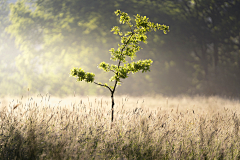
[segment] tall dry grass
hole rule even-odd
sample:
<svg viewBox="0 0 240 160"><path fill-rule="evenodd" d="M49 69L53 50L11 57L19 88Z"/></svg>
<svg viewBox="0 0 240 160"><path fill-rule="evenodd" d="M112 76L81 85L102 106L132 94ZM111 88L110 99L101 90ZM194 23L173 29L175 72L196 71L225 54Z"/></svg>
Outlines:
<svg viewBox="0 0 240 160"><path fill-rule="evenodd" d="M35 98L29 97L25 98L13 99L9 98L1 99L0 124L0 158L3 159L240 159L240 151L239 126L240 125L239 110L240 104L238 100L230 100L217 97L184 97L168 98L159 96L157 97L129 97L125 96L116 98L115 122L112 125L110 121L111 107L111 100L107 97L72 97L61 99L44 95L39 95Z"/></svg>

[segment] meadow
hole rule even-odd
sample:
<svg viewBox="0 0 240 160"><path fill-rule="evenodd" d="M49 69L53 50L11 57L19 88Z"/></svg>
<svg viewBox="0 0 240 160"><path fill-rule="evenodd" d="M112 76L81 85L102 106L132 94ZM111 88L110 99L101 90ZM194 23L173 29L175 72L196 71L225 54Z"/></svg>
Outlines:
<svg viewBox="0 0 240 160"><path fill-rule="evenodd" d="M38 95L34 97L29 96L17 98L12 98L8 97L0 99L0 159L93 159L203 159L240 159L239 111L240 105L239 100L233 99L221 98L216 96L208 97L199 96L191 97L187 96L171 97L167 98L162 96L148 97L127 97L129 96L116 97L114 119L114 123L111 124L111 101L109 97L85 97L75 96L63 98L52 97L48 95Z"/></svg>

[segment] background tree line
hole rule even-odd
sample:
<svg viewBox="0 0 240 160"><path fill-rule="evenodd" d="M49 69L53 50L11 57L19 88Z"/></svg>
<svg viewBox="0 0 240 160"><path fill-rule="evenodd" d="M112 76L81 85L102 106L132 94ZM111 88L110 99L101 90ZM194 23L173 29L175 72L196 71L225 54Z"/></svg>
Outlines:
<svg viewBox="0 0 240 160"><path fill-rule="evenodd" d="M109 48L116 48L120 38L112 34L109 30L115 25L119 25L113 11L119 9L128 13L132 16L138 14L147 16L152 21L170 26L170 32L166 35L154 32L149 34L148 44L143 44L143 50L137 54L139 59L151 58L154 62L150 73L132 75L118 90L118 94L142 95L151 94L175 95L182 94L223 95L236 97L240 95L240 45L239 41L240 35L240 0L137 0L130 0L126 1L118 0L113 1L109 0L18 0L17 2L5 0L0 0L0 91L1 95L20 95L29 88L35 93L49 93L56 96L63 96L75 93L82 95L91 95L108 94L105 90L100 87L83 83L76 83L74 78L69 77L70 68L82 66L87 71L97 73L98 81L107 82L109 75L103 73L95 65L102 61L108 62L110 58Z"/></svg>

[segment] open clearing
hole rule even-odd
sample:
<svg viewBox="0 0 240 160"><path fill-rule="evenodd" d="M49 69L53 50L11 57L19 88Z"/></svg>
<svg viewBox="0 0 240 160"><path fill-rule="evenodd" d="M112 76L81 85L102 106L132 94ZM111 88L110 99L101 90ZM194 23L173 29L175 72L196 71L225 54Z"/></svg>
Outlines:
<svg viewBox="0 0 240 160"><path fill-rule="evenodd" d="M47 95L43 96L38 95L36 97L10 98L1 99L0 140L1 147L0 154L0 158L21 159L112 159L196 159L202 158L213 159L219 159L223 158L230 159L238 159L240 156L239 124L240 126L239 112L240 104L239 100L230 100L225 98L213 97L190 97L184 96L180 97L170 98L160 96L152 97L132 97L124 96L115 98L115 104L114 123L110 123L111 103L110 97L73 97L61 98L51 97Z"/></svg>

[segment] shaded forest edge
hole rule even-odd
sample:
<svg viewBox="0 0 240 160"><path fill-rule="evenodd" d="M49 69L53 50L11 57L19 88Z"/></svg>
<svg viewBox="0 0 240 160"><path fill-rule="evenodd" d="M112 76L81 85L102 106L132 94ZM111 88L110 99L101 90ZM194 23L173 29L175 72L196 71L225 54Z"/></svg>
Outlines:
<svg viewBox="0 0 240 160"><path fill-rule="evenodd" d="M33 93L49 93L56 96L63 96L75 93L82 95L108 95L107 91L93 85L79 84L69 77L70 68L82 66L91 72L95 72L98 80L104 83L108 81L109 74L103 74L95 65L102 61L109 61L109 49L117 47L119 39L109 31L114 26L119 24L113 12L118 9L127 12L131 16L138 14L149 17L151 21L156 22L170 26L170 31L167 36L160 33L149 33L148 44L143 44L143 50L137 54L140 59L152 58L153 62L150 73L133 75L119 87L117 94L144 95L160 94L169 96L183 94L218 95L234 97L240 97L240 45L239 41L240 25L240 0L222 1L209 1L171 0L161 1L157 0L149 1L141 0L136 2L131 0L125 2L121 1L67 0L38 0L29 2L19 1L10 5L7 0L0 0L1 11L0 16L0 45L0 62L0 95L20 95L30 88Z"/></svg>

